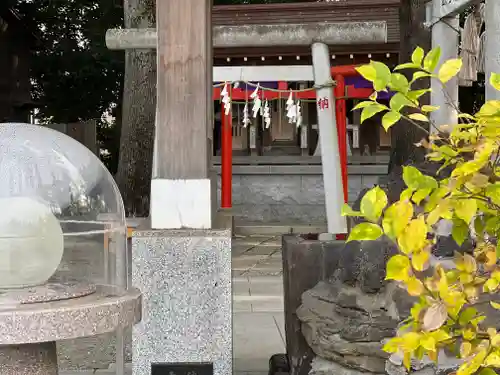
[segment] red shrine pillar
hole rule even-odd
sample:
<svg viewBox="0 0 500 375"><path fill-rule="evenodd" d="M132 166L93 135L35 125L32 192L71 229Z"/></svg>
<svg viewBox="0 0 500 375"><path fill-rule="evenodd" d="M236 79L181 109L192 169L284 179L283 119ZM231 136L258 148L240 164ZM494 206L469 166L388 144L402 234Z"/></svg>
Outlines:
<svg viewBox="0 0 500 375"><path fill-rule="evenodd" d="M231 110L226 116L225 111L224 104L221 103L221 172L221 208L232 208L232 114Z"/></svg>

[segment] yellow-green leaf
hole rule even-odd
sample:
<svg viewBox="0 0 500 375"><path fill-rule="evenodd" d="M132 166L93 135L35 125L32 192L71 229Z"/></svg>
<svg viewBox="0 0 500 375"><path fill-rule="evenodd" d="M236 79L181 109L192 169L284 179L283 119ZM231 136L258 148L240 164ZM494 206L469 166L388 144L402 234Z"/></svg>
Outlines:
<svg viewBox="0 0 500 375"><path fill-rule="evenodd" d="M360 102L352 109L353 111L356 110L361 109L375 105L377 105L377 103L372 101L364 101Z"/></svg>
<svg viewBox="0 0 500 375"><path fill-rule="evenodd" d="M357 225L352 229L347 241L348 242L356 240L358 241L371 240L375 240L381 237L383 233L382 229L378 225L371 223L362 223Z"/></svg>
<svg viewBox="0 0 500 375"><path fill-rule="evenodd" d="M402 339L399 337L395 337L390 339L384 344L383 348L383 352L384 351L388 353L397 353L402 345Z"/></svg>
<svg viewBox="0 0 500 375"><path fill-rule="evenodd" d="M420 296L425 290L425 288L423 284L420 280L415 277L409 277L409 279L405 281L407 289L408 294L411 296Z"/></svg>
<svg viewBox="0 0 500 375"><path fill-rule="evenodd" d="M361 123L372 117L378 113L383 111L387 109L387 107L383 105L377 103L373 105L363 108L361 115Z"/></svg>
<svg viewBox="0 0 500 375"><path fill-rule="evenodd" d="M436 343L435 339L431 336L429 335L425 335L420 341L420 345L425 349L429 351L435 351L436 349Z"/></svg>
<svg viewBox="0 0 500 375"><path fill-rule="evenodd" d="M399 71L397 70L414 69L419 69L420 67L419 65L412 63L402 63L404 64L400 64L395 67L394 70Z"/></svg>
<svg viewBox="0 0 500 375"><path fill-rule="evenodd" d="M489 81L491 86L495 88L498 91L500 91L500 74L496 73L492 73L490 77L490 81Z"/></svg>
<svg viewBox="0 0 500 375"><path fill-rule="evenodd" d="M391 76L389 84L389 88L394 91L402 92L403 93L407 93L409 89L409 83L406 77L403 75L399 73L392 73Z"/></svg>
<svg viewBox="0 0 500 375"><path fill-rule="evenodd" d="M388 86L391 80L391 72L387 65L381 62L375 61L371 61L371 65L374 67L376 74L375 80L373 82L373 86L376 91L382 91L386 90L387 86Z"/></svg>
<svg viewBox="0 0 500 375"><path fill-rule="evenodd" d="M367 64L360 66L355 68L355 69L362 77L371 82L375 81L377 74L377 73L374 66L369 64Z"/></svg>
<svg viewBox="0 0 500 375"><path fill-rule="evenodd" d="M496 291L500 283L499 281L493 278L489 278L483 286L483 292L490 292L488 293L494 292Z"/></svg>
<svg viewBox="0 0 500 375"><path fill-rule="evenodd" d="M343 216L349 216L360 217L362 216L361 212L353 210L348 204L344 203L343 207L342 205L341 214Z"/></svg>
<svg viewBox="0 0 500 375"><path fill-rule="evenodd" d="M408 92L407 95L408 99L414 102L414 103L418 103L418 99L425 94L431 92L431 89L422 89L418 90L413 90ZM415 105L414 105L415 107L417 106Z"/></svg>
<svg viewBox="0 0 500 375"><path fill-rule="evenodd" d="M500 303L494 302L490 302L490 305L494 308L498 310L500 310Z"/></svg>
<svg viewBox="0 0 500 375"><path fill-rule="evenodd" d="M420 182L423 178L423 174L416 168L412 166L407 166L403 167L403 179L407 187L413 190L417 190L420 186Z"/></svg>
<svg viewBox="0 0 500 375"><path fill-rule="evenodd" d="M366 192L361 200L360 209L361 212L364 217L371 221L376 222L378 221L381 215L383 210L386 206L388 202L388 199L385 192L378 186L375 187Z"/></svg>
<svg viewBox="0 0 500 375"><path fill-rule="evenodd" d="M479 116L483 117L498 116L500 113L500 100L489 100L482 106L480 110L477 114L478 118Z"/></svg>
<svg viewBox="0 0 500 375"><path fill-rule="evenodd" d="M475 121L477 119L474 116L466 113L462 113L457 115L457 118L462 119L467 119Z"/></svg>
<svg viewBox="0 0 500 375"><path fill-rule="evenodd" d="M466 341L462 343L460 347L460 357L463 359L467 358L471 353L472 349L472 346L470 342Z"/></svg>
<svg viewBox="0 0 500 375"><path fill-rule="evenodd" d="M404 95L403 94L398 92L391 98L390 103L390 108L394 111L398 112L405 107L413 107L417 106Z"/></svg>
<svg viewBox="0 0 500 375"><path fill-rule="evenodd" d="M413 51L411 58L413 64L420 66L422 63L425 53L423 49L424 48L418 47Z"/></svg>
<svg viewBox="0 0 500 375"><path fill-rule="evenodd" d="M400 120L402 116L399 112L393 111L391 110L384 115L382 119L382 125L386 131L392 126Z"/></svg>
<svg viewBox="0 0 500 375"><path fill-rule="evenodd" d="M475 308L471 307L467 307L465 310L460 313L459 322L459 324L464 326L468 324L478 313L478 312Z"/></svg>
<svg viewBox="0 0 500 375"><path fill-rule="evenodd" d="M404 230L413 216L414 213L413 206L410 202L403 200L393 204L385 211L384 216L382 223L383 228L385 233L392 239L396 239Z"/></svg>
<svg viewBox="0 0 500 375"><path fill-rule="evenodd" d="M419 79L423 78L427 78L433 76L429 73L421 71L418 71L414 73L412 78L411 83L413 83Z"/></svg>
<svg viewBox="0 0 500 375"><path fill-rule="evenodd" d="M443 83L447 82L457 75L460 71L462 67L462 60L460 59L451 59L444 62L439 71L438 76L439 80Z"/></svg>
<svg viewBox="0 0 500 375"><path fill-rule="evenodd" d="M497 182L493 184L488 186L485 193L487 197L491 199L494 204L500 205L500 183Z"/></svg>
<svg viewBox="0 0 500 375"><path fill-rule="evenodd" d="M441 54L441 47L437 47L433 49L425 56L423 64L424 71L425 70L431 73L435 70L439 62L439 61Z"/></svg>
<svg viewBox="0 0 500 375"><path fill-rule="evenodd" d="M398 236L398 243L401 250L404 254L409 254L415 251L420 250L424 248L426 244L428 228L423 217L411 220L405 231Z"/></svg>
<svg viewBox="0 0 500 375"><path fill-rule="evenodd" d="M456 375L471 375L475 373L479 370L479 369L483 363L488 353L488 349L481 349L474 357L469 359L462 364L459 368L456 373Z"/></svg>
<svg viewBox="0 0 500 375"><path fill-rule="evenodd" d="M423 188L425 189L419 189L413 194L412 199L413 202L418 205L420 204L422 200L428 197L429 197L430 193L431 193L432 189L428 188Z"/></svg>
<svg viewBox="0 0 500 375"><path fill-rule="evenodd" d="M497 374L493 369L489 368L483 368L479 373L479 375L497 375Z"/></svg>
<svg viewBox="0 0 500 375"><path fill-rule="evenodd" d="M420 345L420 341L422 336L418 333L414 332L408 332L402 336L403 351L407 353L410 353L416 350Z"/></svg>
<svg viewBox="0 0 500 375"><path fill-rule="evenodd" d="M456 216L464 221L468 225L470 224L478 209L477 202L475 199L469 199L459 199L454 202L454 207Z"/></svg>
<svg viewBox="0 0 500 375"><path fill-rule="evenodd" d="M453 222L452 233L452 237L459 246L460 246L464 243L467 238L469 234L469 228L468 226L463 220L454 218Z"/></svg>
<svg viewBox="0 0 500 375"><path fill-rule="evenodd" d="M399 254L390 258L387 263L386 270L386 280L406 281L409 277L409 273L411 269L410 260L404 255Z"/></svg>
<svg viewBox="0 0 500 375"><path fill-rule="evenodd" d="M423 105L421 109L423 113L424 112L429 113L429 112L433 112L440 109L440 107L438 106L427 105Z"/></svg>
<svg viewBox="0 0 500 375"><path fill-rule="evenodd" d="M498 352L494 352L490 354L489 354L485 360L484 364L485 366L499 368L500 366L500 355Z"/></svg>
<svg viewBox="0 0 500 375"><path fill-rule="evenodd" d="M419 113L413 113L408 116L409 118L418 121L425 122L429 122L429 121L428 117L423 114Z"/></svg>
<svg viewBox="0 0 500 375"><path fill-rule="evenodd" d="M403 169L403 179L408 188L414 191L420 189L437 189L438 185L436 180L430 176L423 175L418 169L412 166L404 166Z"/></svg>
<svg viewBox="0 0 500 375"><path fill-rule="evenodd" d="M400 200L403 201L410 201L412 197L414 190L410 188L406 188L408 189L403 190L400 195Z"/></svg>
<svg viewBox="0 0 500 375"><path fill-rule="evenodd" d="M412 264L414 269L420 272L422 272L429 268L430 253L425 250L421 250L414 253L413 252L412 259Z"/></svg>

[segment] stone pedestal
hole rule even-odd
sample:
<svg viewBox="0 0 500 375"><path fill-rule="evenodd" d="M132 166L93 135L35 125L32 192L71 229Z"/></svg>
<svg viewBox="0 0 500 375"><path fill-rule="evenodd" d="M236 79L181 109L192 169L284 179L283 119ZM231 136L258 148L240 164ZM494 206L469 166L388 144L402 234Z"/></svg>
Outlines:
<svg viewBox="0 0 500 375"><path fill-rule="evenodd" d="M53 341L51 342L28 344L13 346L8 345L4 346L0 346L0 375L58 375L58 365L57 358L56 343Z"/></svg>
<svg viewBox="0 0 500 375"><path fill-rule="evenodd" d="M296 312L301 304L301 297L303 293L312 288L319 282L327 279L338 266L340 251L344 246L344 242L338 241L319 241L316 235L285 235L282 240L283 258L284 305L285 321L285 330L287 354L291 375L307 375L311 367L310 365L314 354L305 340L301 330L301 323Z"/></svg>
<svg viewBox="0 0 500 375"><path fill-rule="evenodd" d="M132 271L132 284L143 292L143 313L142 322L134 327L132 343L133 375L151 375L151 363L207 362L213 363L214 375L232 375L232 306L231 283L231 230L163 230L135 232L132 241L133 264Z"/></svg>
<svg viewBox="0 0 500 375"><path fill-rule="evenodd" d="M43 286L3 292L0 313L0 375L58 375L58 366L56 341L67 340L104 334L123 330L139 321L141 316L141 293L136 289L132 288L125 290L114 286L61 283L49 283Z"/></svg>

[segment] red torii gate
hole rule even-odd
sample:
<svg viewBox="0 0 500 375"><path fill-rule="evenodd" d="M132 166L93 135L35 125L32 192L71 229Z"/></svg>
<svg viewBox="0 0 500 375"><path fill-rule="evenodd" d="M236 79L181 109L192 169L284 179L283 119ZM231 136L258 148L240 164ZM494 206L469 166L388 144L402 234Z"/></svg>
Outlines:
<svg viewBox="0 0 500 375"><path fill-rule="evenodd" d="M366 99L373 93L373 89L365 88L357 88L345 85L345 78L359 75L354 64L353 65L337 66L331 68L331 74L336 83L334 90L336 118L337 124L344 196L346 203L348 195L347 181L347 149L346 98L353 99ZM222 107L221 115L221 208L232 208L232 114L225 115ZM233 88L231 91L231 100L248 100L248 92L239 88ZM316 99L316 92L313 90L310 91L294 93L294 99ZM261 99L276 99L280 98L281 93L272 91L263 90ZM222 87L215 87L213 90L213 98L218 101L221 96ZM279 82L278 87L283 90L287 90L287 82Z"/></svg>

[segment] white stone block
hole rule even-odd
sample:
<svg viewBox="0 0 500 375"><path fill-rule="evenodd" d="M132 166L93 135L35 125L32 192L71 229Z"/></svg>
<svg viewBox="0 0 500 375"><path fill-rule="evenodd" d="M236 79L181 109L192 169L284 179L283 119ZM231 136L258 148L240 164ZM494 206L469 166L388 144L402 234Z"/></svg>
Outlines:
<svg viewBox="0 0 500 375"><path fill-rule="evenodd" d="M210 179L175 180L163 179L153 179L151 183L151 227L154 229L169 229L192 228L209 229L212 225L213 210L212 201L212 183Z"/></svg>

